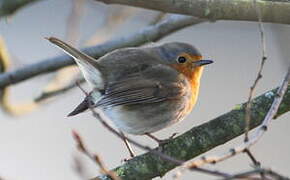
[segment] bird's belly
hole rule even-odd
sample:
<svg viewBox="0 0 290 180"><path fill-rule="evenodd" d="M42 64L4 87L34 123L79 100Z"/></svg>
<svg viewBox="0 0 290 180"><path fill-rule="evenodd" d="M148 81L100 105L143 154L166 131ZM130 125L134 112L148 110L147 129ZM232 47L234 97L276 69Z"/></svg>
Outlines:
<svg viewBox="0 0 290 180"><path fill-rule="evenodd" d="M130 134L141 135L147 133L151 133L157 131L183 119L188 113L183 110L187 108L188 104L183 103L180 101L167 101L163 102L150 104L134 105L120 106L116 106L108 109L104 109L104 113L108 116L120 130Z"/></svg>

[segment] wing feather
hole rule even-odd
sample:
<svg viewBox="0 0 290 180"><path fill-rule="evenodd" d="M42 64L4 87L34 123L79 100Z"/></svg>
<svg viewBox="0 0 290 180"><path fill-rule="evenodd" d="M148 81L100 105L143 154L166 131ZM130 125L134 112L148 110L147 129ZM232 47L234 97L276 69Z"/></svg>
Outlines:
<svg viewBox="0 0 290 180"><path fill-rule="evenodd" d="M180 83L184 82L177 78L179 76L172 76L172 71L168 69L164 70L164 67L160 66L148 70L148 68L145 72L141 72L134 74L130 74L130 77L124 77L120 80L107 85L104 93L96 105L97 106L106 107L110 107L122 105L143 104L154 103L164 101L169 99L181 97L185 94L183 86Z"/></svg>
<svg viewBox="0 0 290 180"><path fill-rule="evenodd" d="M106 107L110 107L123 105L142 104L155 103L178 97L180 97L184 95L183 89L179 82L175 79L165 80L159 77L158 78L154 78L138 74L135 75L137 76L133 76L126 78L125 77L121 80L114 83L109 84L106 88L104 93L101 98L96 105L97 106Z"/></svg>

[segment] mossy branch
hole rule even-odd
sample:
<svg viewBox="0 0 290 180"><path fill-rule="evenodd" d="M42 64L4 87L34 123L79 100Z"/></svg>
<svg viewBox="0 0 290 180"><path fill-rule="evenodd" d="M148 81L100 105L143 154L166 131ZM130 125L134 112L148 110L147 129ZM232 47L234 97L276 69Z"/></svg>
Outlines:
<svg viewBox="0 0 290 180"><path fill-rule="evenodd" d="M163 145L162 149L165 154L180 160L189 160L215 147L223 144L244 133L245 125L245 103L235 106L231 111L230 111L210 121L199 126L195 127L170 141L168 144ZM147 152L128 161L122 165L114 169L115 173L124 180L132 180L136 179L141 180L151 179L158 176L162 176L172 169L176 167L176 164L163 160L159 157L149 152ZM251 122L250 129L254 128L261 124L271 105L276 94L277 89L272 90L267 92L252 100ZM290 111L290 86L289 84L283 100L276 116L276 118L287 112ZM106 174L92 179L93 180L101 179L104 180L109 180L110 178Z"/></svg>
<svg viewBox="0 0 290 180"><path fill-rule="evenodd" d="M257 15L252 0L169 0L116 0L96 0L103 2L107 4L120 4L138 7L150 9L157 10L164 12L183 14L195 16L195 17L213 20L231 20L254 21L258 21ZM263 22L276 23L286 24L290 24L290 2L285 0L286 1L278 0L257 0L257 5L261 10L261 15Z"/></svg>

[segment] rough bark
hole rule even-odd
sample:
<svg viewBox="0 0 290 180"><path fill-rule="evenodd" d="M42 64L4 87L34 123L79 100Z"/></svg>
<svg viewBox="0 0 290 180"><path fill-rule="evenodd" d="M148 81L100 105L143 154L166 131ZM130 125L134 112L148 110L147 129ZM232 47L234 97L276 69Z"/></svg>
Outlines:
<svg viewBox="0 0 290 180"><path fill-rule="evenodd" d="M195 16L195 17L213 20L227 20L258 21L257 14L254 6L253 5L253 0L133 0L96 0L109 4L120 4L138 7L150 9L157 10L164 12L175 13ZM261 13L263 22L276 23L286 24L290 24L290 1L272 0L257 0L257 4L261 9Z"/></svg>
<svg viewBox="0 0 290 180"><path fill-rule="evenodd" d="M177 159L184 160L189 160L211 149L223 144L244 133L245 119L245 103L235 106L231 111L230 111L210 121L199 126L195 127L170 141L169 143L162 146L163 152L168 155ZM122 165L114 169L117 175L124 180L132 180L136 179L141 180L151 179L158 176L162 176L167 172L176 167L176 164L165 161L150 152L147 152L128 161ZM276 89L267 92L252 100L251 122L250 129L254 128L261 124L271 105L276 94ZM287 112L290 111L290 84L288 88L279 109L277 116L278 117ZM92 179L93 180L101 179L104 180L109 180L110 178L106 174Z"/></svg>

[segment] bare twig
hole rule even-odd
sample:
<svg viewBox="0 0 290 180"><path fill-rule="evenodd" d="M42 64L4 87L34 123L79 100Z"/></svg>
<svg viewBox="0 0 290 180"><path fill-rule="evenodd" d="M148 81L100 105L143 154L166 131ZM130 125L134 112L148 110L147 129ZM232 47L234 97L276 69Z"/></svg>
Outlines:
<svg viewBox="0 0 290 180"><path fill-rule="evenodd" d="M258 18L259 30L261 38L262 52L262 57L260 66L255 80L253 84L250 88L250 90L247 103L246 104L245 126L245 136L244 140L246 143L249 139L248 134L250 128L249 128L251 120L251 115L250 117L251 111L251 101L254 94L255 89L257 86L259 81L262 77L262 71L267 58L266 51L266 42L264 32L264 27L263 27L261 11L260 7L258 7L256 0L253 0L253 4ZM254 163L255 167L259 167L261 166L260 161L259 163L251 152L249 148L246 148L244 151L252 161ZM265 179L264 173L261 172L260 174L262 179Z"/></svg>
<svg viewBox="0 0 290 180"><path fill-rule="evenodd" d="M124 137L123 140L123 141L126 146L126 147L128 150L131 158L135 157L135 154L131 146L126 137L122 131L120 131L120 134Z"/></svg>
<svg viewBox="0 0 290 180"><path fill-rule="evenodd" d="M192 167L199 167L205 164L212 163L216 163L227 159L239 153L243 152L258 141L260 139L267 129L270 121L272 120L277 112L277 111L285 93L289 82L290 76L290 67L289 65L288 71L282 83L277 92L277 94L267 114L262 123L255 132L253 136L246 142L244 142L240 145L234 148L233 148L221 155L215 156L205 156L199 159L189 163L185 166Z"/></svg>
<svg viewBox="0 0 290 180"><path fill-rule="evenodd" d="M85 177L85 168L83 163L79 157L78 156L74 156L73 159L74 161L73 168L77 174L78 174L80 178L84 180L88 178Z"/></svg>
<svg viewBox="0 0 290 180"><path fill-rule="evenodd" d="M43 91L39 96L34 99L35 102L38 103L42 102L48 99L64 93L72 89L77 86L77 83L81 83L80 84L85 82L86 81L82 78L83 79L78 79L74 81L73 81L69 84L61 88L49 91Z"/></svg>
<svg viewBox="0 0 290 180"><path fill-rule="evenodd" d="M256 0L253 0L253 4L255 8L258 19L259 29L260 34L261 38L262 52L262 57L260 66L255 80L253 84L250 88L250 90L247 103L246 104L245 126L245 136L244 140L246 143L249 139L248 134L250 128L249 128L251 120L251 115L250 117L251 111L251 101L254 94L255 89L257 86L259 81L262 77L262 71L267 58L266 51L266 44L264 32L264 27L263 27L261 11L260 7L258 7ZM260 162L258 162L254 156L248 148L247 147L244 151L249 157L252 161L256 167L260 167ZM264 174L262 173L260 174L262 179L264 178Z"/></svg>
<svg viewBox="0 0 290 180"><path fill-rule="evenodd" d="M77 144L77 148L88 157L100 167L100 170L102 174L104 174L108 175L114 180L121 180L113 171L109 171L105 166L101 159L98 155L90 153L85 146L80 136L76 131L72 131L72 134Z"/></svg>
<svg viewBox="0 0 290 180"><path fill-rule="evenodd" d="M248 155L248 156L251 160L255 166L256 167L260 167L260 165L261 165L259 161L257 161L257 160L248 148L243 151Z"/></svg>
<svg viewBox="0 0 290 180"><path fill-rule="evenodd" d="M245 179L243 178L251 179L251 176L254 175L260 174L262 173L275 179L284 180L290 180L288 177L283 176L280 174L269 169L257 168L256 169L248 171L241 173L239 173L227 178L224 178L224 180L229 180L242 178ZM262 180L269 179L265 177L264 179L260 179Z"/></svg>
<svg viewBox="0 0 290 180"><path fill-rule="evenodd" d="M245 129L245 141L248 141L248 134L250 121L251 101L254 94L255 89L259 81L262 77L262 71L267 58L266 51L266 44L263 25L262 20L260 7L258 7L256 0L253 0L257 15L259 23L259 30L261 38L262 52L262 57L260 66L258 71L257 76L253 84L250 88L250 90L248 100L246 106L246 110Z"/></svg>
<svg viewBox="0 0 290 180"><path fill-rule="evenodd" d="M253 163L253 164L255 167L256 168L261 168L261 164L255 157L252 153L249 148L246 148L244 151L245 154L246 152L246 155L250 158ZM263 172L260 173L261 179L265 179L265 176Z"/></svg>

